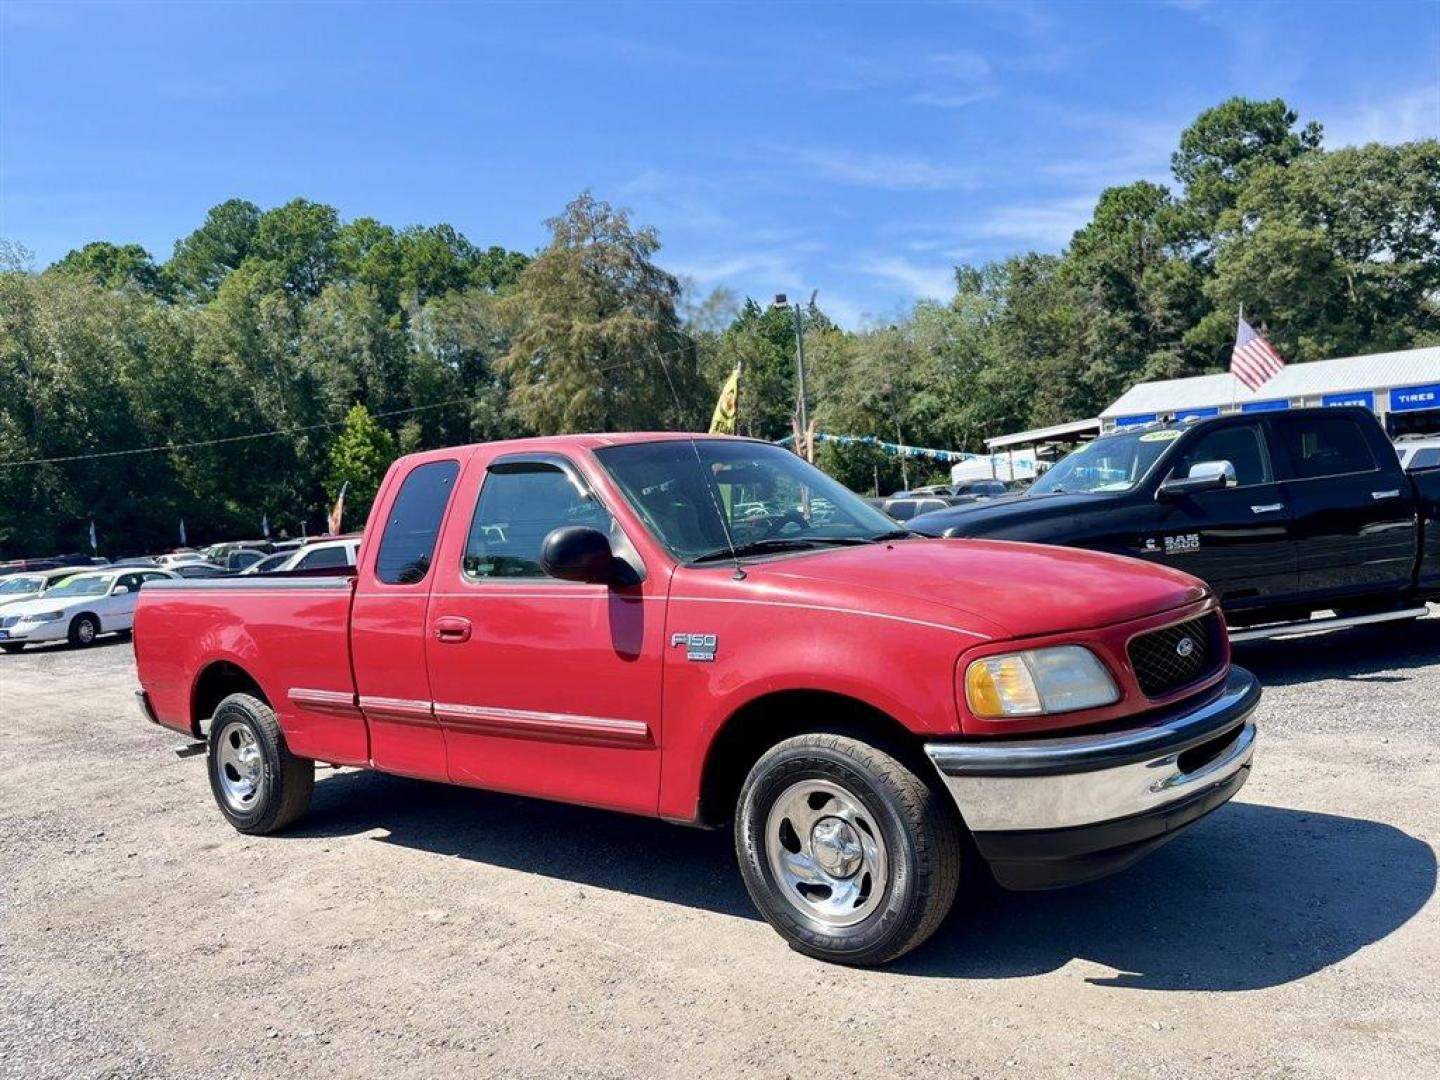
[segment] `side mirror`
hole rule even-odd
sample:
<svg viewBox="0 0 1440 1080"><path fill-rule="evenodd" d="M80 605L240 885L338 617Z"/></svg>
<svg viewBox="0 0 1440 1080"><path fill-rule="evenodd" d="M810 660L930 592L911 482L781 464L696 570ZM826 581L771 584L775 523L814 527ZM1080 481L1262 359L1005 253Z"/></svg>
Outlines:
<svg viewBox="0 0 1440 1080"><path fill-rule="evenodd" d="M127 594L132 591L129 586L122 586L124 585L113 588L112 595L118 595Z"/></svg>
<svg viewBox="0 0 1440 1080"><path fill-rule="evenodd" d="M1236 472L1231 462L1225 460L1199 461L1191 466L1187 477L1171 477L1162 483L1157 492L1158 498L1172 498L1236 486Z"/></svg>
<svg viewBox="0 0 1440 1080"><path fill-rule="evenodd" d="M610 585L618 580L615 560L608 537L598 530L587 526L566 526L551 531L544 539L541 550L540 561L543 568L550 576L563 580Z"/></svg>

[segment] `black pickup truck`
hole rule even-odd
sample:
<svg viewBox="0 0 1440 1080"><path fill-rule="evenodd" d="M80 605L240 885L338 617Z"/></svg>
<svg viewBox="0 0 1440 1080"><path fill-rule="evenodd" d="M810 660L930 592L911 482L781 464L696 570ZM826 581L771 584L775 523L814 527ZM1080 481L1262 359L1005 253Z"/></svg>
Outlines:
<svg viewBox="0 0 1440 1080"><path fill-rule="evenodd" d="M1377 419L1366 408L1341 407L1230 415L1196 422L1153 424L1102 436L1060 460L1024 494L917 516L907 524L913 531L932 536L1007 539L1073 546L1142 558L1186 570L1205 580L1218 594L1235 638L1260 637L1326 610L1336 616L1306 624L1307 629L1421 615L1426 601L1440 599L1440 468L1406 473Z"/></svg>

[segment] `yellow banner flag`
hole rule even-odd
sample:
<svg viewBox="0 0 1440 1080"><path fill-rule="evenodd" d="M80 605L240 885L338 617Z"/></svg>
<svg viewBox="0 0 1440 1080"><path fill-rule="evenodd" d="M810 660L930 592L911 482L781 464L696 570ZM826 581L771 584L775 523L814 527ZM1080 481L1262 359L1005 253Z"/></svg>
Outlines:
<svg viewBox="0 0 1440 1080"><path fill-rule="evenodd" d="M738 364L723 386L713 414L709 429L709 434L735 434L738 399L738 385L742 366Z"/></svg>

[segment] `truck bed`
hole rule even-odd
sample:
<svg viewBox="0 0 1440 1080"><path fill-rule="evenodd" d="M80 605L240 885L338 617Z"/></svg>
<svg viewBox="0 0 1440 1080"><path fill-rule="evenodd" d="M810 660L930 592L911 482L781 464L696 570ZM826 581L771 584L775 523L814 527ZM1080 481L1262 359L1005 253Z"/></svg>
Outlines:
<svg viewBox="0 0 1440 1080"><path fill-rule="evenodd" d="M369 758L366 728L356 705L348 636L355 577L329 574L155 581L141 591L135 618L136 663L146 672L146 688L154 716L163 726L198 735L200 720L207 715L207 687L223 688L230 657L241 657L279 715L293 753L343 764L365 764ZM202 673L193 695L190 688L197 672Z"/></svg>

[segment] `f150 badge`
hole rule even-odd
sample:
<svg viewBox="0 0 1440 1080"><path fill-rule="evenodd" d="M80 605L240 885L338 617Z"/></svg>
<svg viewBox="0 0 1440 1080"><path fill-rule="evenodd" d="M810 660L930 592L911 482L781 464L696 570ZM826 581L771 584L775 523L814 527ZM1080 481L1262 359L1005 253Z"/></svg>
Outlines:
<svg viewBox="0 0 1440 1080"><path fill-rule="evenodd" d="M673 633L671 640L672 648L686 648L686 659L691 661L710 662L714 660L718 644L717 634Z"/></svg>
<svg viewBox="0 0 1440 1080"><path fill-rule="evenodd" d="M1194 533L1165 536L1161 538L1145 538L1142 551L1146 553L1155 553L1174 554L1197 550L1201 546L1199 534Z"/></svg>

